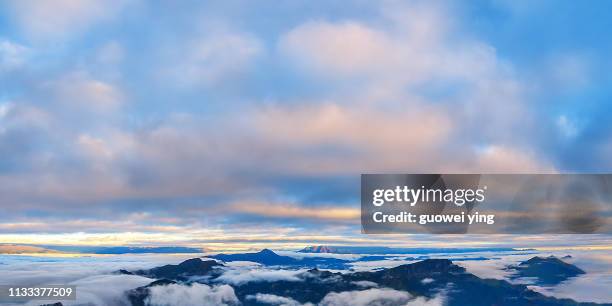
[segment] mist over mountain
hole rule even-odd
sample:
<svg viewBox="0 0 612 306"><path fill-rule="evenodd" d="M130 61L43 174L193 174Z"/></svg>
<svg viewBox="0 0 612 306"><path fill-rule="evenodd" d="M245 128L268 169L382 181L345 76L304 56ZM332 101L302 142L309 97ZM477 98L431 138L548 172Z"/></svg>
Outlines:
<svg viewBox="0 0 612 306"><path fill-rule="evenodd" d="M125 294L132 305L148 305L150 301L160 299L160 292L183 292L190 295L196 290L207 292L206 299L217 301L222 305L242 305L249 306L274 305L352 305L347 299L370 299L364 305L404 306L413 301L443 301L443 305L457 306L462 305L484 306L495 305L541 305L545 306L562 305L612 305L608 304L583 303L568 299L563 299L547 296L531 289L527 285L513 283L503 280L478 277L448 259L427 259L380 270L359 272L345 270L341 273L314 268L303 269L316 261L281 256L267 249L254 253L210 255L214 260L196 258L185 261L177 265L168 265L147 270L129 272L159 279L147 285L130 290ZM582 270L555 257L534 257L510 268L519 270L522 275L547 280L560 278L559 271L567 277L579 275ZM262 277L240 282L228 282L229 267L217 261L242 263L251 262L266 266L278 266L279 270L258 272ZM242 273L257 273L246 267Z"/></svg>
<svg viewBox="0 0 612 306"><path fill-rule="evenodd" d="M520 249L508 248L397 248L378 246L331 246L319 245L317 246L308 246L299 251L302 253L324 253L347 254L411 254L446 253L459 253L482 252L486 251L493 252L519 251ZM526 251L530 249L522 249L520 251Z"/></svg>
<svg viewBox="0 0 612 306"><path fill-rule="evenodd" d="M522 262L517 265L509 266L508 270L513 271L512 278L514 279L527 278L536 279L535 283L541 285L556 285L570 278L585 274L586 272L579 268L571 264L566 263L560 259L553 256L547 257L539 257L537 256Z"/></svg>
<svg viewBox="0 0 612 306"><path fill-rule="evenodd" d="M167 265L147 270L140 270L129 272L135 275L139 275L151 278L175 280L178 281L186 281L190 279L190 277L197 276L218 275L222 272L218 270L224 265L212 260L204 261L199 258L194 258L185 261L177 265ZM127 274L124 271L123 274Z"/></svg>
<svg viewBox="0 0 612 306"><path fill-rule="evenodd" d="M277 266L275 265L288 266L311 267L320 267L340 269L345 268L345 264L349 262L349 261L341 259L325 257L306 257L298 259L288 256L279 255L268 249L264 249L259 252L253 253L231 254L220 254L207 257L220 260L225 262L242 261L246 261L258 263L264 265Z"/></svg>

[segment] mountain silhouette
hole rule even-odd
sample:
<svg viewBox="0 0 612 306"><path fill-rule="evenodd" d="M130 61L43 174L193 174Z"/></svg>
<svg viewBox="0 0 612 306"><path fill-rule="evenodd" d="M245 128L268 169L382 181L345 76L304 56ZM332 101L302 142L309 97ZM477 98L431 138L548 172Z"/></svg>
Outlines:
<svg viewBox="0 0 612 306"><path fill-rule="evenodd" d="M460 253L481 252L485 251L490 252L497 252L520 251L512 248L398 248L378 246L333 246L319 245L317 246L308 246L297 252L304 253L324 253L347 254L370 254L374 255L391 254L418 254L441 253L454 253L452 254ZM523 251L533 251L530 249L520 250Z"/></svg>
<svg viewBox="0 0 612 306"><path fill-rule="evenodd" d="M365 290L361 284L374 284L379 288L388 288L408 292L411 296L429 299L442 295L445 300L445 305L454 306L489 306L493 305L516 306L532 305L536 306L604 305L592 303L580 303L570 299L559 299L547 296L530 289L525 285L512 284L505 280L483 279L474 275L447 259L428 259L418 262L372 272L360 272L344 273L325 271L314 268L298 274L300 281L285 280L254 281L233 286L236 295L244 306L255 306L266 305L250 297L260 294L266 294L289 298L301 303L319 303L327 295L334 292ZM143 306L151 286L166 285L175 281L163 280L126 292L133 306ZM259 259L274 263L278 261L268 261L279 256L281 261L286 261L283 257L269 250L264 250L257 253L235 254L225 259L238 260L254 260ZM530 261L525 261L530 265L538 265L542 262L556 262L552 259L535 257ZM214 279L206 278L197 281L212 286L220 283ZM559 270L544 270L548 272L555 272ZM395 304L383 304L391 306Z"/></svg>
<svg viewBox="0 0 612 306"><path fill-rule="evenodd" d="M274 266L288 266L311 267L342 269L345 268L345 264L350 261L335 258L317 257L305 257L301 259L297 259L292 257L279 255L268 249L264 249L255 253L227 254L220 254L207 257L223 261L223 262L242 261L247 261L259 263L263 265Z"/></svg>
<svg viewBox="0 0 612 306"><path fill-rule="evenodd" d="M586 272L579 268L571 264L565 262L554 256L546 257L540 257L536 256L528 260L507 268L507 269L515 272L511 277L515 279L522 278L535 278L538 285L548 285L546 286L556 285L570 278L585 274Z"/></svg>
<svg viewBox="0 0 612 306"><path fill-rule="evenodd" d="M131 272L133 274L152 278L184 281L194 276L208 276L206 275L214 276L221 272L215 269L222 267L224 265L212 260L203 261L201 258L194 258L185 261L177 265L167 265L147 270L139 270ZM119 270L121 275L130 273L129 271Z"/></svg>

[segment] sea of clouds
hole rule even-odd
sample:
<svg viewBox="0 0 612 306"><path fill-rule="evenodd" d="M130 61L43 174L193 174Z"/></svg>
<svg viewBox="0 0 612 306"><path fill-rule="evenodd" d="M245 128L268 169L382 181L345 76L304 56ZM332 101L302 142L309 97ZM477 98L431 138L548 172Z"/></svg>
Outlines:
<svg viewBox="0 0 612 306"><path fill-rule="evenodd" d="M485 252L462 254L428 254L433 258L449 258L481 278L492 278L525 283L533 289L546 295L586 302L612 302L612 294L608 288L612 288L612 255L607 251L581 250L548 252ZM9 255L0 255L0 275L4 275L2 283L18 285L68 284L77 286L77 300L64 302L65 306L85 305L130 305L124 296L125 291L149 284L153 280L145 277L112 273L120 269L134 270L150 268L166 264L175 264L194 256L190 255L151 254L151 255L74 256L70 257ZM213 286L198 284L184 285L178 284L155 287L147 301L150 305L168 306L193 305L195 300L208 305L235 305L239 303L232 287L250 282L303 281L307 269L285 269L277 267L267 267L256 263L243 261L226 264L223 275L217 278ZM445 298L444 291L431 300L413 296L406 292L379 287L376 283L359 284L363 290L329 293L317 306L402 305L443 305ZM511 272L503 268L515 264L535 256L572 256L563 260L576 265L588 273L552 287L538 286L526 280L511 280ZM417 261L409 258L418 255L396 254L382 260L353 262L349 268L354 271L370 271L392 267ZM306 306L290 298L268 294L258 294L247 297L272 305L295 306ZM361 255L337 255L337 257L347 259L358 259ZM290 252L283 252L288 256L313 256ZM29 302L15 305L39 305L40 303Z"/></svg>

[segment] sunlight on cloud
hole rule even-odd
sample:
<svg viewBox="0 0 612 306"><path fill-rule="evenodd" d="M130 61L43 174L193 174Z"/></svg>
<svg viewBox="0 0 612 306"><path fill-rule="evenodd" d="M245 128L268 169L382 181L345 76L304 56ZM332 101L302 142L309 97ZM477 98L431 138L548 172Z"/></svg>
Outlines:
<svg viewBox="0 0 612 306"><path fill-rule="evenodd" d="M234 204L232 206L233 211L237 213L244 213L277 218L294 218L317 219L327 219L350 220L357 221L360 215L360 210L356 208L326 207L307 208L289 204L263 203L258 203L246 202Z"/></svg>

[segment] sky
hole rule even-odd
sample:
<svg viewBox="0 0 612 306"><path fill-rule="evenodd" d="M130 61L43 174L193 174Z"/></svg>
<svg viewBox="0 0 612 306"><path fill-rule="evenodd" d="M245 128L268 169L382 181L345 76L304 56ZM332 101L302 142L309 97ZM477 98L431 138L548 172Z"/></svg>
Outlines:
<svg viewBox="0 0 612 306"><path fill-rule="evenodd" d="M223 249L266 246L297 247L313 244L467 245L559 245L558 238L544 236L488 238L417 235L383 236L361 235L359 221L359 173L606 173L612 169L612 75L611 2L607 1L451 1L188 1L92 0L12 1L0 2L0 243L126 245L184 245ZM610 236L590 235L572 243L578 245L609 244Z"/></svg>

